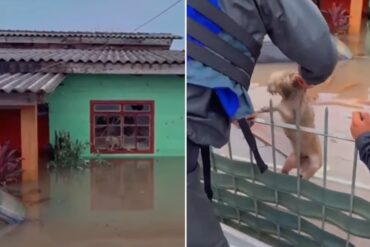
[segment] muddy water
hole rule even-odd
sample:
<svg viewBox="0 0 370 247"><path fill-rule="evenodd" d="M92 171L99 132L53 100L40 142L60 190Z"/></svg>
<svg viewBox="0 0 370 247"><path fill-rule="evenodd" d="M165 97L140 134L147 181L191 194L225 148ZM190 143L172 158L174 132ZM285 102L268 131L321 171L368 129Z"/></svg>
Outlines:
<svg viewBox="0 0 370 247"><path fill-rule="evenodd" d="M353 54L354 58L352 60L342 61L339 62L332 76L324 83L310 90L309 95L317 101L326 100L340 99L359 101L358 103L366 103L361 100L369 100L370 74L370 20L366 28L361 36L353 36L341 37L340 39L346 44ZM271 73L277 70L296 70L297 66L291 63L277 63L275 64L261 64L257 66L252 78L252 82L257 85L266 85L266 84Z"/></svg>
<svg viewBox="0 0 370 247"><path fill-rule="evenodd" d="M35 246L40 247L85 247L146 246L171 247L184 245L184 158L161 158L152 160L110 160L110 166L94 166L88 170L76 172L45 172L38 183L29 183L22 186L23 200L28 209L28 218L27 222L13 229L0 228L0 234L2 230L10 230L0 238L0 246L13 247Z"/></svg>

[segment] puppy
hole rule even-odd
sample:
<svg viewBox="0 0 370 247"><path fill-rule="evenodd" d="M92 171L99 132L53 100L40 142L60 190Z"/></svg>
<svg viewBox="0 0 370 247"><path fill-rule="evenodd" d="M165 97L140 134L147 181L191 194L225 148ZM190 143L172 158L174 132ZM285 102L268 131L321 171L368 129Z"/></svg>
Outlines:
<svg viewBox="0 0 370 247"><path fill-rule="evenodd" d="M105 136L105 141L107 142L109 146L109 150L112 151L121 147L121 141L119 137L113 136L107 136L106 138Z"/></svg>
<svg viewBox="0 0 370 247"><path fill-rule="evenodd" d="M282 72L276 72L271 75L267 89L269 93L273 95L277 94L281 96L281 103L272 109L279 112L284 122L288 124L296 125L296 112L300 112L300 126L304 127L315 128L314 121L315 117L313 108L309 101L303 88L299 86L299 82L300 78L298 74L284 71ZM322 156L321 145L318 136L314 134L301 131L300 136L300 155L301 167L300 174L302 178L308 180L322 167ZM288 129L284 129L285 134L290 141L293 151L288 157L282 170L282 173L287 174L293 169L297 167L297 137L296 130ZM269 112L270 108L266 107L261 110L261 112Z"/></svg>

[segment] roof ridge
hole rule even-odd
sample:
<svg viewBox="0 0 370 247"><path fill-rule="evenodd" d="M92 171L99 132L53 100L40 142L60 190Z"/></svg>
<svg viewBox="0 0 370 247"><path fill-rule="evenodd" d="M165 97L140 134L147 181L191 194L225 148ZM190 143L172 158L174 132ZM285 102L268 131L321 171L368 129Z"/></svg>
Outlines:
<svg viewBox="0 0 370 247"><path fill-rule="evenodd" d="M107 31L76 31L58 30L60 31L54 30L32 30L10 29L0 29L0 36L31 36L44 35L53 36L64 35L69 36L67 35L80 36L95 36L93 35L110 36L118 35L121 36L147 36L155 38L160 38L160 37L164 38L173 39L179 39L183 38L179 35L176 35L171 33L161 32L134 32L112 31L113 32Z"/></svg>

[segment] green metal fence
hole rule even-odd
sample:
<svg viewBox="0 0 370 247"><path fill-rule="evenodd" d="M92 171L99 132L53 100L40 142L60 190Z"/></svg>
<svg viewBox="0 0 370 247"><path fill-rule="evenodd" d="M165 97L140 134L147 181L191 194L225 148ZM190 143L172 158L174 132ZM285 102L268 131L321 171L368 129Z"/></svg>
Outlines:
<svg viewBox="0 0 370 247"><path fill-rule="evenodd" d="M338 192L327 188L327 163L328 129L328 109L325 113L325 129L323 134L312 129L300 128L298 124L290 126L284 125L284 128L297 129L297 138L300 138L300 132L305 131L324 136L324 161L322 186L302 179L298 176L287 176L277 172L274 142L274 127L283 125L274 123L273 113L270 114L271 120L272 142L273 169L261 174L253 162L253 157L248 161L233 160L231 152L228 158L212 152L212 183L214 194L214 204L216 213L222 222L228 225L274 246L359 246L352 242L351 236L364 240L369 240L364 246L370 246L370 198L366 200L355 195L355 190L357 163L357 151L354 154L351 193Z"/></svg>

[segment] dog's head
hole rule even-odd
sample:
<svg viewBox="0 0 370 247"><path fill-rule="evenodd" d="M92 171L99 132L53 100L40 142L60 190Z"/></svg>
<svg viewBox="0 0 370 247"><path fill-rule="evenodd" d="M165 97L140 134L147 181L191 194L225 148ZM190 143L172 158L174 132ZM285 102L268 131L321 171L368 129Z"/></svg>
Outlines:
<svg viewBox="0 0 370 247"><path fill-rule="evenodd" d="M267 89L269 93L273 95L277 94L281 96L282 98L286 99L290 99L303 94L300 93L304 92L304 89L300 86L300 82L301 78L300 77L297 73L286 71L279 71L273 73L270 78Z"/></svg>

